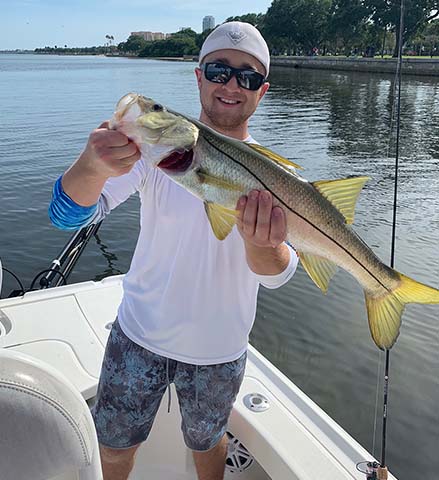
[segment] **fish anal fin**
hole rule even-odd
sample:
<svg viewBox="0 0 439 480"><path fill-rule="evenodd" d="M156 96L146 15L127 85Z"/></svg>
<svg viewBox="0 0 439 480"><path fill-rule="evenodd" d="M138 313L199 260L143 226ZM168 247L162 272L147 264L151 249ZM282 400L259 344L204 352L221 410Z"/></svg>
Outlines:
<svg viewBox="0 0 439 480"><path fill-rule="evenodd" d="M333 262L322 257L307 253L299 252L299 258L303 267L315 284L321 289L323 293L326 293L328 289L330 281L337 270L337 265Z"/></svg>
<svg viewBox="0 0 439 480"><path fill-rule="evenodd" d="M216 237L220 240L224 240L228 235L232 229L235 224L238 215L238 211L230 209L218 204L211 202L205 202L204 204L206 213L210 223L213 231Z"/></svg>
<svg viewBox="0 0 439 480"><path fill-rule="evenodd" d="M301 166L280 155L261 145L251 143L247 143L248 146L259 153L269 158L275 162L281 165L290 169L304 169Z"/></svg>
<svg viewBox="0 0 439 480"><path fill-rule="evenodd" d="M399 285L393 290L379 297L374 297L366 292L365 294L369 325L372 337L376 345L381 349L389 349L393 346L397 339L400 331L401 317L406 303L439 304L439 290L420 283L402 274L396 272L399 277Z"/></svg>
<svg viewBox="0 0 439 480"><path fill-rule="evenodd" d="M404 304L399 301L397 297L391 294L378 298L374 298L365 293L366 304L367 308L369 326L372 337L376 345L382 350L391 348L398 338L401 324L401 316L404 309Z"/></svg>
<svg viewBox="0 0 439 480"><path fill-rule="evenodd" d="M360 176L351 178L332 180L325 180L313 182L312 185L326 198L340 211L345 218L347 224L352 224L354 219L355 208L357 200L362 188L369 178L366 176Z"/></svg>

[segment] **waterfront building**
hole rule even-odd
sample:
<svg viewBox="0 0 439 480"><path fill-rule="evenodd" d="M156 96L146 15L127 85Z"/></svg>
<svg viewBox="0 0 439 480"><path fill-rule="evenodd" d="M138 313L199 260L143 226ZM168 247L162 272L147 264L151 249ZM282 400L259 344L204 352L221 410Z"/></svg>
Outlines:
<svg viewBox="0 0 439 480"><path fill-rule="evenodd" d="M141 31L137 32L131 32L132 37L133 36L139 36L143 38L144 40L149 41L162 40L167 38L167 34L162 32Z"/></svg>
<svg viewBox="0 0 439 480"><path fill-rule="evenodd" d="M207 30L210 30L215 28L215 18L212 16L205 16L203 19L202 30L203 32Z"/></svg>

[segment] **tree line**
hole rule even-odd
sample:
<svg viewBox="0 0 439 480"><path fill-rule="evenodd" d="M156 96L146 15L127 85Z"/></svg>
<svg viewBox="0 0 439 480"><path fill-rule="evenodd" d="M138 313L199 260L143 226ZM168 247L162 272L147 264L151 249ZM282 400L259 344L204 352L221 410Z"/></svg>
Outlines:
<svg viewBox="0 0 439 480"><path fill-rule="evenodd" d="M400 23L400 0L274 0L265 14L259 19L258 26L266 37L272 51L286 52L294 54L313 54L317 50L322 53L345 54L365 54L372 57L375 53L385 51L394 55L398 50L398 35ZM413 41L431 27L433 20L439 16L439 0L404 0L403 44L407 49ZM432 30L438 32L437 23ZM430 37L430 41L438 41Z"/></svg>
<svg viewBox="0 0 439 480"><path fill-rule="evenodd" d="M245 21L254 25L260 30L266 39L272 55L350 55L373 56L378 54L395 56L398 49L398 38L400 15L400 0L274 0L265 13L251 13L229 18L225 21ZM105 47L92 47L81 49L85 53L118 53L148 57L177 57L198 55L201 46L209 31L198 34L188 27L170 35L165 40L147 41L141 37L131 35L127 40L116 45L111 44L111 36L105 36L110 40ZM439 5L439 0L404 0L405 10L403 25L403 41L404 53L420 55L439 55ZM64 53L74 49L60 49L56 46L55 50ZM38 50L52 54L50 47Z"/></svg>
<svg viewBox="0 0 439 480"><path fill-rule="evenodd" d="M43 48L38 48L34 49L34 53L55 54L78 55L96 55L117 54L118 51L116 46L105 45L103 46L81 47L68 47L67 45L61 46L54 45L54 47L46 46Z"/></svg>
<svg viewBox="0 0 439 480"><path fill-rule="evenodd" d="M229 18L225 21L245 21L254 25L259 29L267 40L272 54L310 55L321 54L374 56L376 54L396 54L398 47L398 38L400 15L400 0L273 0L266 13L251 13ZM404 0L405 10L403 25L403 42L405 53L432 55L438 53L439 45L439 21L434 21L439 15L439 0ZM129 39L118 46L121 51L134 52L143 57L197 55L202 43L209 32L198 34L189 28L171 35L168 39L148 43L139 37Z"/></svg>
<svg viewBox="0 0 439 480"><path fill-rule="evenodd" d="M142 57L182 57L185 55L193 56L197 55L205 38L210 31L199 34L188 27L172 34L165 39L152 41L146 41L142 37L135 35L131 35L126 42L120 43L117 47L120 52L130 53L134 53Z"/></svg>

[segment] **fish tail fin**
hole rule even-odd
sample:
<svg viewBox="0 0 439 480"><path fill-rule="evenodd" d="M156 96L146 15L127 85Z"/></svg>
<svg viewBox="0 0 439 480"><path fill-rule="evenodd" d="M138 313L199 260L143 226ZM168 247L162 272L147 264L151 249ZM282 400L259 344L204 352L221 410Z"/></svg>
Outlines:
<svg viewBox="0 0 439 480"><path fill-rule="evenodd" d="M430 304L439 303L439 290L420 283L404 275L397 272L400 280L398 287L384 295L379 297L375 297L365 292L366 303L368 314L369 325L373 340L380 349L390 349L395 342L399 334L402 313L407 303L415 303Z"/></svg>

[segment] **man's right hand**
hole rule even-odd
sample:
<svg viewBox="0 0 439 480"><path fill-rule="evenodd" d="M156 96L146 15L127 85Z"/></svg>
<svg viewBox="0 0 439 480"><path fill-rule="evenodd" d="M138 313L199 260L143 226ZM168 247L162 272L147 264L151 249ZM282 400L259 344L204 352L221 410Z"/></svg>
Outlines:
<svg viewBox="0 0 439 480"><path fill-rule="evenodd" d="M98 200L105 183L109 177L116 177L128 173L139 159L141 155L136 145L123 134L117 131L108 129L108 122L105 122L90 134L87 145L77 160L63 175L62 184L64 190L78 205L87 206L95 204Z"/></svg>
<svg viewBox="0 0 439 480"><path fill-rule="evenodd" d="M128 173L139 159L141 155L137 146L123 134L115 130L108 129L108 122L104 122L90 134L87 145L76 162L77 167L84 171L88 176L91 175L97 178L106 180L110 177L116 177Z"/></svg>

